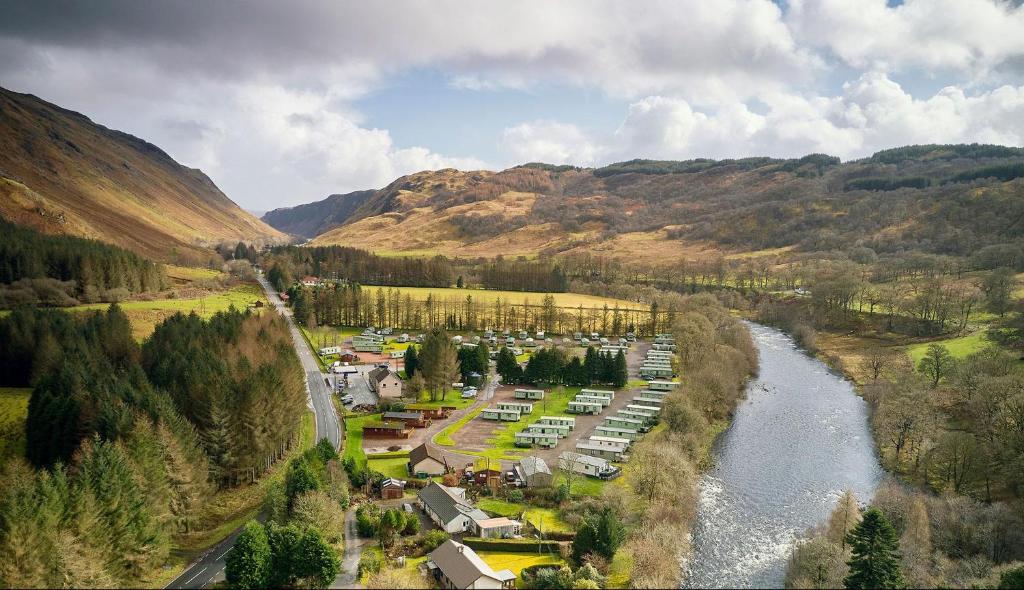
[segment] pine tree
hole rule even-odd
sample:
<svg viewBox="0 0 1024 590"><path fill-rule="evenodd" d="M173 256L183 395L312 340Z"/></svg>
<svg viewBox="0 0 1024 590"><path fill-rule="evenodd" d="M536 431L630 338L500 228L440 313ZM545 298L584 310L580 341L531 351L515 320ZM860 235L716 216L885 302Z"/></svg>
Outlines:
<svg viewBox="0 0 1024 590"><path fill-rule="evenodd" d="M404 354L404 369L406 374L406 378L410 379L414 377L418 369L418 362L417 347L414 345L409 345Z"/></svg>
<svg viewBox="0 0 1024 590"><path fill-rule="evenodd" d="M613 376L612 383L617 388L621 388L625 386L628 381L628 369L625 355L622 350L619 350L614 361Z"/></svg>
<svg viewBox="0 0 1024 590"><path fill-rule="evenodd" d="M589 384L599 381L601 376L600 358L598 352L592 347L588 346L587 350L586 350L583 363Z"/></svg>
<svg viewBox="0 0 1024 590"><path fill-rule="evenodd" d="M496 363L496 371L501 377L503 383L507 385L519 383L522 377L522 370L517 361L515 356L508 347L503 346L499 351Z"/></svg>
<svg viewBox="0 0 1024 590"><path fill-rule="evenodd" d="M249 521L242 532L237 538L226 559L225 576L229 587L243 589L254 589L267 587L271 555L267 532L264 526L255 521Z"/></svg>
<svg viewBox="0 0 1024 590"><path fill-rule="evenodd" d="M892 526L879 510L871 508L864 513L861 521L846 537L852 549L852 556L848 563L850 571L844 581L844 587L851 590L878 588L884 589L905 587L900 565L900 558L898 537Z"/></svg>

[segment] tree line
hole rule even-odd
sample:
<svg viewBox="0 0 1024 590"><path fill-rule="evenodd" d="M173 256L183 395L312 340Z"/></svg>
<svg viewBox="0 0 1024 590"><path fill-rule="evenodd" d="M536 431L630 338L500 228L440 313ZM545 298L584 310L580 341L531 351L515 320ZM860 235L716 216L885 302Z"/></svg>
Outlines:
<svg viewBox="0 0 1024 590"><path fill-rule="evenodd" d="M570 354L565 349L555 346L538 350L531 356L524 368L519 365L514 354L506 347L502 347L499 351L496 363L496 370L505 384L520 384L547 385L560 384L585 387L594 384L609 385L616 388L623 388L628 380L628 372L625 354L620 350L614 355L609 352L601 353L593 347L588 347L582 362L578 356Z"/></svg>
<svg viewBox="0 0 1024 590"><path fill-rule="evenodd" d="M260 316L233 310L219 313L208 322L178 314L167 320L141 348L133 339L127 316L114 304L107 311L72 315L53 310L19 309L0 321L0 383L33 387L26 422L26 457L11 459L0 482L0 584L13 587L108 586L136 584L169 556L172 535L189 532L199 511L216 488L259 475L294 442L305 397L302 372L294 353L285 321L270 314Z"/></svg>
<svg viewBox="0 0 1024 590"><path fill-rule="evenodd" d="M47 235L0 218L0 307L11 307L21 304L42 303L56 305L74 305L80 301L93 302L109 299L120 299L128 294L158 291L164 288L167 282L163 267L125 249L93 240L67 236Z"/></svg>

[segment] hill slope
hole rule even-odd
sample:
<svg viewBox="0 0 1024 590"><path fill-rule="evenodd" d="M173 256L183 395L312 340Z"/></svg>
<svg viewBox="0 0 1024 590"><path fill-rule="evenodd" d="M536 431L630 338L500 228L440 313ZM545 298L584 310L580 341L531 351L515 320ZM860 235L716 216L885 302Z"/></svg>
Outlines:
<svg viewBox="0 0 1024 590"><path fill-rule="evenodd" d="M286 236L250 215L223 194L203 172L182 166L159 148L136 137L95 124L86 117L32 96L0 88L0 215L46 232L71 234L111 242L157 260L181 262L204 261L210 257L207 248L225 240L281 241Z"/></svg>
<svg viewBox="0 0 1024 590"><path fill-rule="evenodd" d="M1021 241L1024 235L1024 149L972 145L968 146L913 146L880 152L870 158L844 163L822 154L796 159L691 160L683 162L631 161L592 170L531 164L499 172L443 170L409 175L376 192L345 224L316 237L314 245L343 244L391 254L441 254L470 257L594 254L636 262L651 263L772 249L815 251L862 245L881 253L903 249L963 256L989 245Z"/></svg>
<svg viewBox="0 0 1024 590"><path fill-rule="evenodd" d="M307 238L312 238L346 222L376 191L365 190L342 194L332 194L323 200L294 207L279 208L268 212L261 217L262 221L283 232Z"/></svg>

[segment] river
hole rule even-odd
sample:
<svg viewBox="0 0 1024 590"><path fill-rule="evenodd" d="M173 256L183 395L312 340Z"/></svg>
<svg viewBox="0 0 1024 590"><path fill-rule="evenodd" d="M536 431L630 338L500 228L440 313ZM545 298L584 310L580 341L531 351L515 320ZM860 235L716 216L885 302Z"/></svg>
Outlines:
<svg viewBox="0 0 1024 590"><path fill-rule="evenodd" d="M759 352L760 376L749 383L746 398L738 407L731 425L718 439L713 449L714 465L702 478L693 541L693 554L688 563L684 587L703 588L782 587L787 560L796 537L809 528L824 522L844 489L852 489L862 503L870 500L884 473L878 463L868 425L867 404L856 395L851 384L820 361L804 354L787 334L758 324L748 324Z"/></svg>

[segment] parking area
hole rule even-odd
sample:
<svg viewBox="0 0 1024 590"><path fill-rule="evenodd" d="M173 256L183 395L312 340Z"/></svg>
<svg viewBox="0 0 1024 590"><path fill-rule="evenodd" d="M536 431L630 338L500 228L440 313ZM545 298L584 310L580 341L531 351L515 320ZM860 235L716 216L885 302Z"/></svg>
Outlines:
<svg viewBox="0 0 1024 590"><path fill-rule="evenodd" d="M351 394L353 398L351 402L344 404L346 408L363 405L376 405L379 397L371 390L367 376L367 373L376 367L371 364L351 365L357 371L346 375L340 374L330 374L329 378L334 386L337 395ZM339 381L343 387L338 387Z"/></svg>

